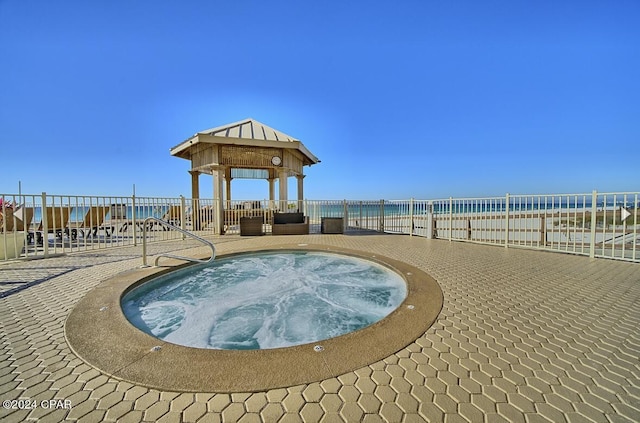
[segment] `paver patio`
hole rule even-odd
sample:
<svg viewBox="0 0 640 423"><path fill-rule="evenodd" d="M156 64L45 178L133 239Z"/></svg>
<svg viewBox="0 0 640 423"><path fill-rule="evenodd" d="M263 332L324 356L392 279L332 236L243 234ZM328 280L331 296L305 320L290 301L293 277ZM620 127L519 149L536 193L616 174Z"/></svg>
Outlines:
<svg viewBox="0 0 640 423"><path fill-rule="evenodd" d="M22 410L4 406L0 411L1 422L41 421L204 422L316 422L424 422L639 422L640 414L640 265L554 253L434 240L398 235L310 235L248 238L229 236L214 238L219 253L294 243L321 244L363 251L402 260L427 272L437 280L444 293L444 306L434 325L419 339L386 359L343 375L313 383L254 393L195 393L163 392L105 376L74 355L65 341L64 321L74 306L89 290L108 278L141 265L141 247L97 251L37 260L0 264L0 400L30 399L34 408ZM151 252L169 251L205 255L207 250L176 241L152 245Z"/></svg>

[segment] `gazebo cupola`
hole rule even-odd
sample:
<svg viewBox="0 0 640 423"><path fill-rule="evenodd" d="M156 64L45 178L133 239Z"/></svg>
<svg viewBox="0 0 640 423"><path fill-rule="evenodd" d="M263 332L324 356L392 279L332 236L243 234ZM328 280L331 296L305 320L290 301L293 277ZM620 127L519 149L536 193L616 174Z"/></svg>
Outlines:
<svg viewBox="0 0 640 423"><path fill-rule="evenodd" d="M219 209L222 214L225 197L228 205L231 200L231 180L235 178L243 179L266 179L269 183L269 200L275 201L275 180L279 179L279 208L286 208L287 200L287 179L293 175L298 179L298 206L300 210L303 199L303 167L321 162L300 141L284 133L269 127L253 119L249 119L201 131L170 150L171 155L191 161L192 189L192 198L199 199L199 174L211 174L214 180L213 187L213 197L219 201Z"/></svg>

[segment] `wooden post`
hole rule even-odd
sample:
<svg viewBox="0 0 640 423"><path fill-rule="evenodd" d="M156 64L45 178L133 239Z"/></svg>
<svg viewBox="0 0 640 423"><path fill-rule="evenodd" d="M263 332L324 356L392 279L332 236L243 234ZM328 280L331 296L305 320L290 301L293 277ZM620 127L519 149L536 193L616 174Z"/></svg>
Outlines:
<svg viewBox="0 0 640 423"><path fill-rule="evenodd" d="M286 213L288 210L288 192L287 181L288 175L286 169L281 169L279 173L279 211L282 213Z"/></svg>
<svg viewBox="0 0 640 423"><path fill-rule="evenodd" d="M298 212L303 213L304 213L304 191L303 184L305 176L306 175L297 175L297 202Z"/></svg>
<svg viewBox="0 0 640 423"><path fill-rule="evenodd" d="M218 233L222 235L225 232L224 227L224 213L223 192L223 188L224 170L220 169L213 169L214 195L214 200L216 204L216 212L217 225Z"/></svg>
<svg viewBox="0 0 640 423"><path fill-rule="evenodd" d="M270 171L270 176L268 180L269 188L269 209L273 210L274 208L275 210L275 178L271 177L271 173Z"/></svg>
<svg viewBox="0 0 640 423"><path fill-rule="evenodd" d="M230 176L230 168L227 173L226 171L225 174L225 192L226 194L225 209L231 209L231 203L232 199L231 190L231 183L232 179Z"/></svg>
<svg viewBox="0 0 640 423"><path fill-rule="evenodd" d="M200 221L199 217L200 213L199 204L199 178L200 172L196 171L190 171L192 179L192 190L191 194L192 200L192 230L200 230Z"/></svg>

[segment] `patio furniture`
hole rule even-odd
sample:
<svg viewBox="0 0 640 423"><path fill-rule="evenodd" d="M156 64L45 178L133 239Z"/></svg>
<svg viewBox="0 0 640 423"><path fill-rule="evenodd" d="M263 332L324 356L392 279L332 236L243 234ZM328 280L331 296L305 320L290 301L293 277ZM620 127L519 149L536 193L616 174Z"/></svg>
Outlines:
<svg viewBox="0 0 640 423"><path fill-rule="evenodd" d="M240 236L259 236L264 235L263 228L263 218L259 216L253 217L240 217Z"/></svg>
<svg viewBox="0 0 640 423"><path fill-rule="evenodd" d="M199 222L199 230L204 230L217 221L215 214L216 210L214 206L209 205L200 207L198 216Z"/></svg>
<svg viewBox="0 0 640 423"><path fill-rule="evenodd" d="M296 235L309 234L309 226L308 217L306 217L301 213L274 213L272 232L273 235Z"/></svg>
<svg viewBox="0 0 640 423"><path fill-rule="evenodd" d="M106 206L90 206L81 222L74 222L70 223L69 227L65 232L68 236L70 228L71 239L73 240L77 239L78 232L80 232L83 238L86 238L85 231L92 236L95 237L99 229L103 227L106 216L110 212L110 207ZM104 228L107 238L111 235L109 231L113 231L113 226L106 226Z"/></svg>
<svg viewBox="0 0 640 423"><path fill-rule="evenodd" d="M127 204L111 204L110 209L110 215L111 219L116 220L117 220L127 219Z"/></svg>
<svg viewBox="0 0 640 423"><path fill-rule="evenodd" d="M180 227L182 214L181 207L180 205L169 205L167 210L160 219L172 225ZM160 227L162 231L169 231L169 228L153 220L146 222L146 227L147 231L156 231L156 226ZM145 222L144 224L145 217L138 217L135 222L136 228L140 231L144 231ZM131 220L126 220L120 228L119 232L126 232L133 223Z"/></svg>
<svg viewBox="0 0 640 423"><path fill-rule="evenodd" d="M343 218L331 217L321 217L321 234L344 234L344 227Z"/></svg>
<svg viewBox="0 0 640 423"><path fill-rule="evenodd" d="M70 215L70 208L65 206L61 206L59 207L46 207L43 213L46 213L47 223L47 233L54 233L56 237L61 240L67 226ZM44 218L38 225L35 230L37 242L39 245L43 243L44 233Z"/></svg>
<svg viewBox="0 0 640 423"><path fill-rule="evenodd" d="M170 205L166 213L165 213L161 219L175 226L180 226L181 222L181 218L182 214L180 205Z"/></svg>
<svg viewBox="0 0 640 423"><path fill-rule="evenodd" d="M261 217L265 223L269 224L271 212L269 209L263 209L256 208L252 209L224 209L224 224L228 227L237 225L242 217Z"/></svg>

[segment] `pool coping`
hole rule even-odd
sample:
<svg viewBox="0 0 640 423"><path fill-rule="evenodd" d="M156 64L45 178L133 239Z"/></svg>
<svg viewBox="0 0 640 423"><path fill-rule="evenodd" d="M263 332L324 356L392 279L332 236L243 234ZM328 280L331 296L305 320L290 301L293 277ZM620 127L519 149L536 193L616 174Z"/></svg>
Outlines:
<svg viewBox="0 0 640 423"><path fill-rule="evenodd" d="M150 279L188 265L173 260L171 267L142 268L124 272L101 283L87 294L72 310L65 323L65 337L72 351L86 363L112 377L156 389L187 392L253 392L298 385L329 379L366 366L390 356L408 346L425 333L436 319L443 305L443 293L436 281L424 271L400 261L367 252L317 244L287 244L272 248L256 248L219 256L226 257L248 253L288 250L299 250L333 252L367 259L391 268L403 276L407 284L407 297L397 309L384 319L366 328L334 338L309 344L277 349L240 351L199 349L172 344L149 335L134 327L124 316L120 304L121 296L133 287ZM319 352L313 348L320 344L323 349Z"/></svg>

